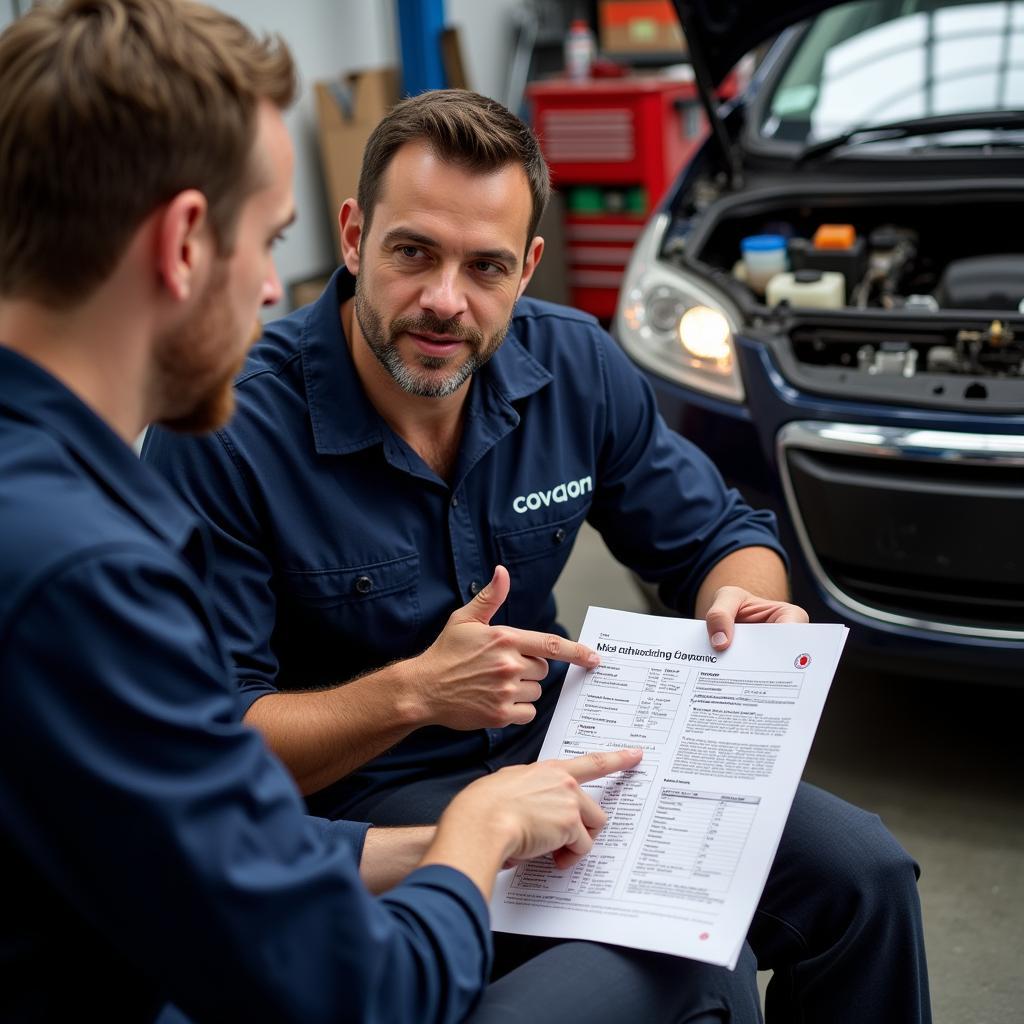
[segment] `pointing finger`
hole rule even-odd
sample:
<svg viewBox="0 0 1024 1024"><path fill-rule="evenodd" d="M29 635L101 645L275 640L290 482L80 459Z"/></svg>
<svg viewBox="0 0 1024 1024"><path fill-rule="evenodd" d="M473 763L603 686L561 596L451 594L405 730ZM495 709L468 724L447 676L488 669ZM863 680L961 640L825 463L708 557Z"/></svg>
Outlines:
<svg viewBox="0 0 1024 1024"><path fill-rule="evenodd" d="M513 635L517 648L522 655L569 662L588 669L597 667L600 663L600 656L589 647L553 634L536 632L508 627L506 632Z"/></svg>
<svg viewBox="0 0 1024 1024"><path fill-rule="evenodd" d="M596 751L589 754L559 762L564 769L579 783L593 781L615 772L635 767L643 758L643 751L639 748L612 751Z"/></svg>

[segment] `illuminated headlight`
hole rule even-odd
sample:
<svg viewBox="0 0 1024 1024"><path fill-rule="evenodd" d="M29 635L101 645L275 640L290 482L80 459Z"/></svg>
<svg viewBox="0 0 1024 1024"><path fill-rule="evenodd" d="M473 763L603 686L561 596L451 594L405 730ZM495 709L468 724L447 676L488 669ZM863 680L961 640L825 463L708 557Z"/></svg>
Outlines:
<svg viewBox="0 0 1024 1024"><path fill-rule="evenodd" d="M689 307L679 320L678 327L679 338L683 348L690 355L700 360L716 363L723 366L731 366L733 350L732 345L732 333L727 319L721 311L702 305Z"/></svg>
<svg viewBox="0 0 1024 1024"><path fill-rule="evenodd" d="M636 362L661 376L724 399L739 402L745 397L735 354L735 337L739 314L728 298L689 274L657 259L657 254L669 222L667 214L660 214L649 222L635 248L623 282L615 324L615 331L619 341Z"/></svg>

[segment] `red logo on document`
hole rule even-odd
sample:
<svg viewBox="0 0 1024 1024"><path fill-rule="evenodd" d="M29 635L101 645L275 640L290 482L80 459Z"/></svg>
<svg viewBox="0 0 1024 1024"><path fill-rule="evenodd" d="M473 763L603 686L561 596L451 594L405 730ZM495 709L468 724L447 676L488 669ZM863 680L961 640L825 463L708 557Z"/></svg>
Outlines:
<svg viewBox="0 0 1024 1024"><path fill-rule="evenodd" d="M710 937L710 933L706 932L700 933L699 938L702 941L707 941Z"/></svg>
<svg viewBox="0 0 1024 1024"><path fill-rule="evenodd" d="M811 656L807 653L802 653L795 658L794 662L795 668L803 669L807 668L811 662Z"/></svg>

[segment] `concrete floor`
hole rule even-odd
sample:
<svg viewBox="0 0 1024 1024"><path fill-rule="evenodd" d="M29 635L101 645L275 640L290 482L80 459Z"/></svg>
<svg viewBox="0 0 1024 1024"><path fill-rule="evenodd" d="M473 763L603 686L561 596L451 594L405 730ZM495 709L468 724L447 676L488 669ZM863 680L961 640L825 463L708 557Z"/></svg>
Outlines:
<svg viewBox="0 0 1024 1024"><path fill-rule="evenodd" d="M1003 688L940 684L896 678L870 677L840 670L834 682L804 778L881 815L889 828L923 866L920 885L928 947L934 1020L939 1024L1024 1024L1024 745L1020 738L1024 704L1024 663L1021 686ZM557 590L561 622L576 636L588 604L647 611L628 574L612 560L596 532L585 528Z"/></svg>

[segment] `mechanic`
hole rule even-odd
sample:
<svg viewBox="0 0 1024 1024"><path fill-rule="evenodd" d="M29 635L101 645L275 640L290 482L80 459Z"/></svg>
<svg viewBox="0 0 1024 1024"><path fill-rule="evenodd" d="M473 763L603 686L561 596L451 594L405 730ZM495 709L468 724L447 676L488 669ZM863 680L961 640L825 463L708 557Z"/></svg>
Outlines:
<svg viewBox="0 0 1024 1024"><path fill-rule="evenodd" d="M559 633L552 590L583 520L594 524L617 559L658 585L668 606L706 619L712 648L726 648L735 622L806 622L806 613L787 601L787 573L770 514L751 511L698 450L665 427L647 384L591 316L521 297L544 251L535 231L548 196L548 169L528 127L498 104L468 92L438 91L403 101L384 118L366 145L357 198L345 201L339 217L344 263L317 302L269 326L236 385L239 413L230 426L201 441L153 431L143 453L211 525L216 545L214 591L244 700L246 721L258 727L289 767L317 813L392 825L432 822L463 786L501 767L535 759L566 667L550 668ZM772 969L769 1016L810 1021L923 1021L930 1017L915 864L874 817L808 785L801 785L749 939L761 967Z"/></svg>
<svg viewBox="0 0 1024 1024"><path fill-rule="evenodd" d="M501 864L553 852L557 863L572 864L589 850L605 816L579 784L639 763L639 750L506 769L460 792L435 828L383 830L308 818L293 780L256 732L240 724L236 687L203 582L209 551L204 527L133 453L130 442L153 419L186 430L221 424L232 407L232 382L251 343L258 306L282 296L271 253L274 238L293 217L292 153L282 115L294 91L293 61L282 43L256 39L234 19L186 0L69 0L35 7L0 35L0 670L4 703L0 724L0 1019L7 1021L442 1021L527 1019L545 992L591 944L567 943L541 955L483 992L492 961L486 900ZM665 961L604 948L601 983L567 1020L620 1019L637 1006L651 1020L689 1020L711 1002L735 1004L733 976L680 963L681 985L666 985Z"/></svg>

